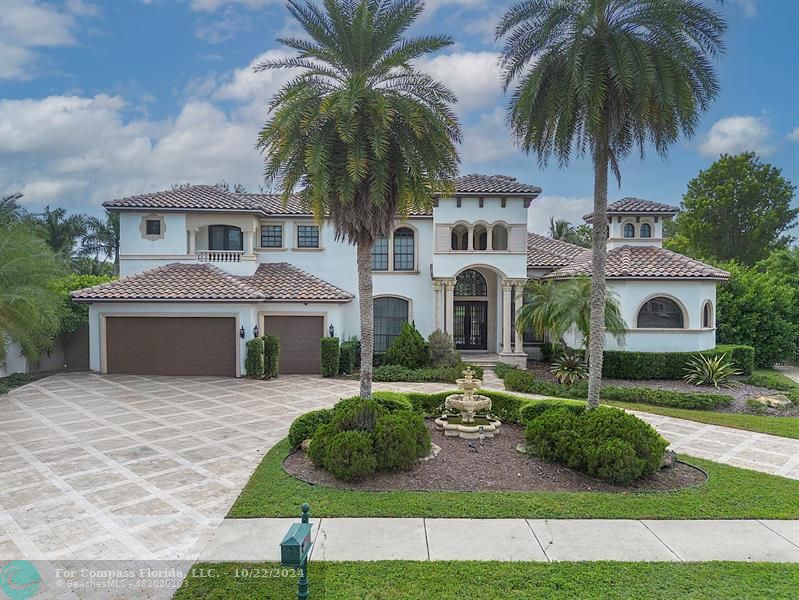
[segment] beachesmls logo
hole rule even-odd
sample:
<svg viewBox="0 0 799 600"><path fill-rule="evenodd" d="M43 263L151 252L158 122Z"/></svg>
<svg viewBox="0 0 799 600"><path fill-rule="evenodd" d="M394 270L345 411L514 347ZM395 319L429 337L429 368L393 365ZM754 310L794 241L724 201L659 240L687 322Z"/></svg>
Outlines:
<svg viewBox="0 0 799 600"><path fill-rule="evenodd" d="M23 560L15 560L0 566L0 588L6 596L12 600L25 600L37 594L39 590L41 579L37 569L31 562Z"/></svg>

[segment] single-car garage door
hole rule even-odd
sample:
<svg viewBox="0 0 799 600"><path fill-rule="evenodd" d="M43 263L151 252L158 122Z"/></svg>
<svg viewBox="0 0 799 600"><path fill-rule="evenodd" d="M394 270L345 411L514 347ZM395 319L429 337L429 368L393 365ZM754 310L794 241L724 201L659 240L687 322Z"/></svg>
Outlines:
<svg viewBox="0 0 799 600"><path fill-rule="evenodd" d="M264 330L266 334L279 336L280 340L280 355L279 374L320 374L321 358L320 340L324 335L324 318L320 316L273 316L265 315L264 320Z"/></svg>
<svg viewBox="0 0 799 600"><path fill-rule="evenodd" d="M234 317L105 317L106 363L108 373L175 375L237 376L236 359L237 332Z"/></svg>

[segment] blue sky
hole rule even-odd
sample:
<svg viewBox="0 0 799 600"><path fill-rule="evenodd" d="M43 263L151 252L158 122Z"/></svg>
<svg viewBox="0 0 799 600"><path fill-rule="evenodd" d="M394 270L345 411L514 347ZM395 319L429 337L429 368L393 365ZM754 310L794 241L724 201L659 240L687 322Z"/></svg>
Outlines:
<svg viewBox="0 0 799 600"><path fill-rule="evenodd" d="M275 37L297 32L281 0L141 0L38 2L31 0L0 0L0 192L23 191L25 204L34 211L48 204L96 214L103 200L165 188L174 182L211 183L223 179L256 189L261 181L261 158L253 148L267 101L286 76L251 72L259 57L283 53ZM702 121L694 139L677 142L665 161L654 154L630 157L622 166L622 187L610 186L610 200L630 195L678 204L688 181L723 152L756 151L799 184L799 3L795 0L729 0L719 7L729 22L726 53L717 60L722 92ZM543 232L550 214L575 221L591 207L592 175L589 163L577 160L564 170L553 164L544 170L514 148L503 121L506 102L499 84L492 30L507 2L487 0L431 0L414 32L444 32L453 35L456 45L419 65L451 86L460 100L457 106L465 136L462 153L463 172L504 173L543 187L543 194L531 211L531 228Z"/></svg>

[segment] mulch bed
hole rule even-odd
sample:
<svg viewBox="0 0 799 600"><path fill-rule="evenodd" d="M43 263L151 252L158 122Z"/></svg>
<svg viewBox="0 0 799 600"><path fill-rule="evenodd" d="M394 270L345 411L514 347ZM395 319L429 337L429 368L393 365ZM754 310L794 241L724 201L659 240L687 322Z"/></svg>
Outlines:
<svg viewBox="0 0 799 600"><path fill-rule="evenodd" d="M309 483L345 489L373 491L407 490L430 491L556 491L579 492L585 491L626 493L635 492L660 492L701 485L707 480L702 470L679 462L674 467L661 470L652 477L640 480L626 487L613 485L587 476L562 466L519 453L515 448L524 442L524 428L518 425L502 425L499 435L482 443L474 441L477 452L468 446L469 441L459 438L445 438L442 432L436 431L432 420L428 420L433 442L442 448L438 456L419 463L409 472L379 472L367 480L356 483L346 483L337 480L326 470L314 466L302 450L288 456L282 465L288 474Z"/></svg>

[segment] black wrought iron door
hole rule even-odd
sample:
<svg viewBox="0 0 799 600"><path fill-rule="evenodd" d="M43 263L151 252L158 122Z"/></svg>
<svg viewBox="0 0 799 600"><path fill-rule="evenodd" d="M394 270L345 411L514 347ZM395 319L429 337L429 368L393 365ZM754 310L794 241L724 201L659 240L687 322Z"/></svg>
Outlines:
<svg viewBox="0 0 799 600"><path fill-rule="evenodd" d="M454 342L457 349L472 350L487 350L487 301L455 301L454 306Z"/></svg>

